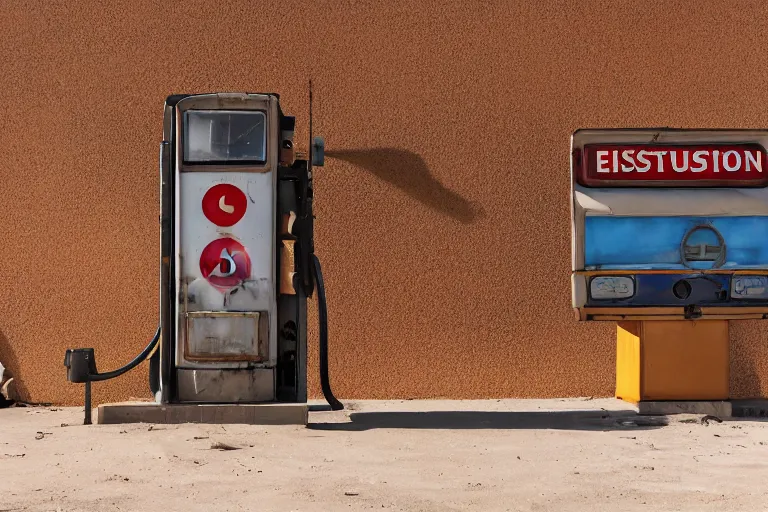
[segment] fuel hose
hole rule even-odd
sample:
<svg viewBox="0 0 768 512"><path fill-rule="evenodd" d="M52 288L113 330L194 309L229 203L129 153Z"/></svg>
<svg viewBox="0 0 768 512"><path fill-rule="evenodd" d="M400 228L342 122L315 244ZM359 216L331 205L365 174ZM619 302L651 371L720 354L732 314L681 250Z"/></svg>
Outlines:
<svg viewBox="0 0 768 512"><path fill-rule="evenodd" d="M313 254L312 256L314 277L317 285L318 301L319 335L319 344L320 374L321 386L324 397L329 404L332 410L336 411L344 409L343 404L335 398L331 389L329 378L328 361L328 337L327 308L324 284L320 262L317 256Z"/></svg>
<svg viewBox="0 0 768 512"><path fill-rule="evenodd" d="M140 364L152 354L158 343L161 333L161 327L158 326L156 333L150 343L145 347L141 353L137 355L134 359L124 366L112 371L101 373L91 374L88 379L92 382L102 381L112 379L118 377L131 370Z"/></svg>

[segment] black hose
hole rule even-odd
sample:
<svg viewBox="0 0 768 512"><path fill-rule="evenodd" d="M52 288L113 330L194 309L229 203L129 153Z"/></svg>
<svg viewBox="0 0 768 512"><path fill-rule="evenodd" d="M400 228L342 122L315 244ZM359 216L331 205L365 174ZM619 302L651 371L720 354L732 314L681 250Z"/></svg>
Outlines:
<svg viewBox="0 0 768 512"><path fill-rule="evenodd" d="M327 306L321 266L318 257L312 254L314 277L316 282L318 295L319 338L320 377L322 390L324 397L334 411L345 409L343 404L336 399L332 392L329 379L328 362L328 338L327 315Z"/></svg>
<svg viewBox="0 0 768 512"><path fill-rule="evenodd" d="M157 331L152 340L143 351L130 362L122 367L112 371L103 373L91 374L88 378L91 382L103 381L118 377L134 368L144 361L152 352L156 346L160 338L161 328L159 325Z"/></svg>

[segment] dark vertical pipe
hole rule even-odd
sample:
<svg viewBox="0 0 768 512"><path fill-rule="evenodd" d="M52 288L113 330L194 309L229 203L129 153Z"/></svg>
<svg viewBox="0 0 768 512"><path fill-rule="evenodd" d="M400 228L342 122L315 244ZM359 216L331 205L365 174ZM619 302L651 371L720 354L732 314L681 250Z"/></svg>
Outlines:
<svg viewBox="0 0 768 512"><path fill-rule="evenodd" d="M85 409L84 414L84 425L92 425L91 409L92 411L91 390L91 381L87 380L85 383L85 396L84 405Z"/></svg>
<svg viewBox="0 0 768 512"><path fill-rule="evenodd" d="M330 386L328 366L328 339L327 316L327 308L325 292L321 266L318 257L313 254L312 257L314 274L318 296L319 337L320 376L323 395L334 411L343 409L344 407L334 396Z"/></svg>

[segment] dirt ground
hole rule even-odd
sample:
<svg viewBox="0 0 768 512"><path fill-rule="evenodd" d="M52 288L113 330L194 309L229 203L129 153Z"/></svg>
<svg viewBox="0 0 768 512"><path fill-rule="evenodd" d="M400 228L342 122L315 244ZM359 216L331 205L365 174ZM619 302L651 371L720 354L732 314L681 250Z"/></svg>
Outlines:
<svg viewBox="0 0 768 512"><path fill-rule="evenodd" d="M763 510L768 493L768 424L760 421L702 421L700 416L638 417L624 404L614 400L549 400L354 402L343 412L311 411L308 428L232 425L82 425L82 409L14 408L0 410L0 511L235 511L322 511L361 510L422 511L470 510L474 511L691 510ZM217 442L235 449L211 448Z"/></svg>

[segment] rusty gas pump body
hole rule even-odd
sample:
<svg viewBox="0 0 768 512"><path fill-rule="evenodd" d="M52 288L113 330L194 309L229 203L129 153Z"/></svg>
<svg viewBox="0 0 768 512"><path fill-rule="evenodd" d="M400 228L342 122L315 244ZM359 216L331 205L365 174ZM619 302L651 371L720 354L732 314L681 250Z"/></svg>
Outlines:
<svg viewBox="0 0 768 512"><path fill-rule="evenodd" d="M160 147L160 219L161 231L160 278L160 325L152 343L133 361L117 371L98 374L92 349L68 350L65 361L70 381L86 383L86 403L89 399L91 382L115 377L150 359L150 388L158 404L230 404L282 402L299 403L307 402L307 303L317 283L321 326L321 378L324 393L334 409L343 408L330 391L327 370L327 316L320 264L314 253L312 167L324 165L324 140L312 137L310 83L310 142L306 159L294 151L295 117L283 114L278 93L225 93L174 95L165 99L162 143Z"/></svg>

